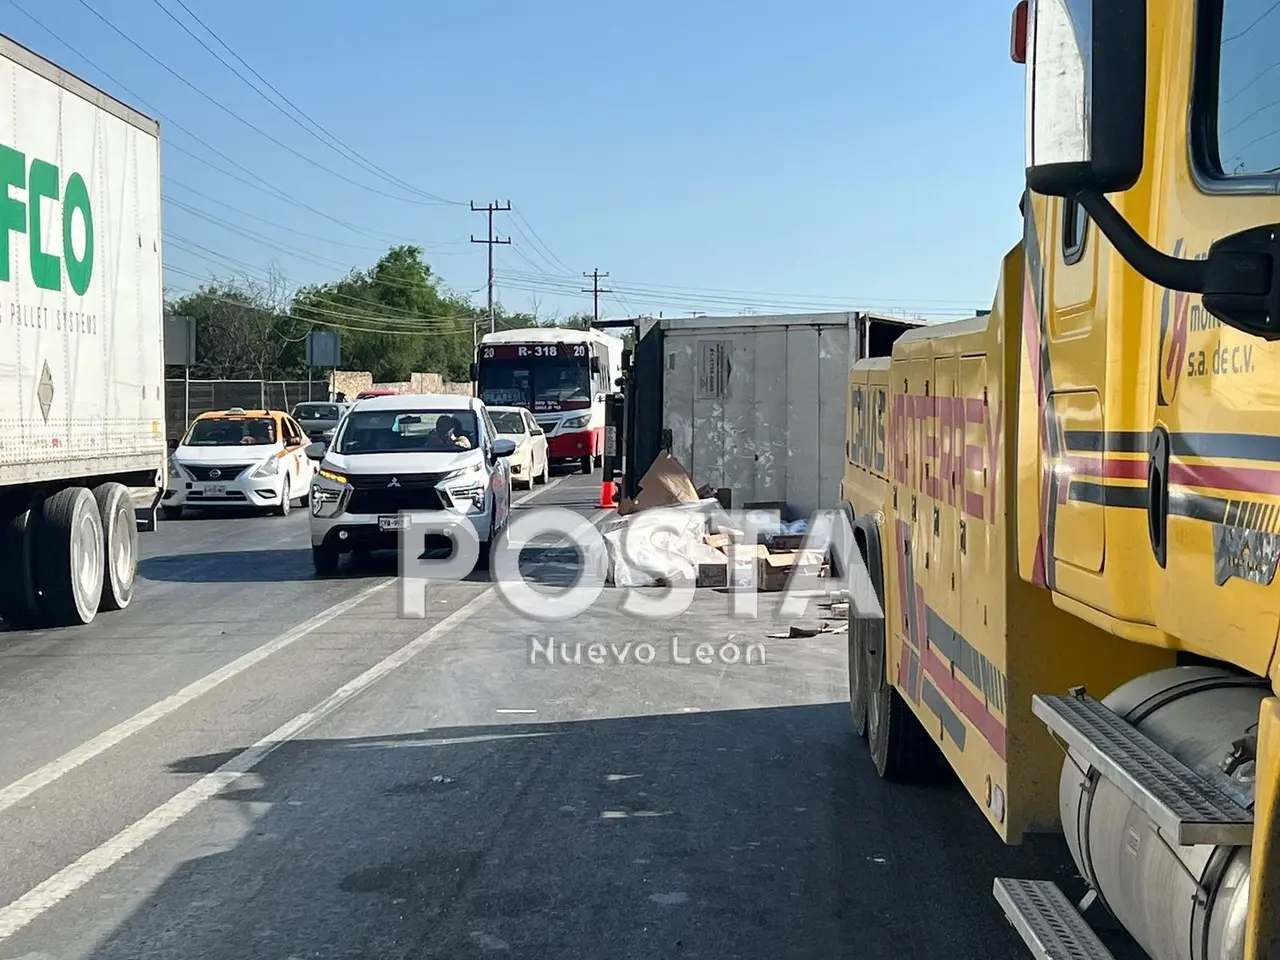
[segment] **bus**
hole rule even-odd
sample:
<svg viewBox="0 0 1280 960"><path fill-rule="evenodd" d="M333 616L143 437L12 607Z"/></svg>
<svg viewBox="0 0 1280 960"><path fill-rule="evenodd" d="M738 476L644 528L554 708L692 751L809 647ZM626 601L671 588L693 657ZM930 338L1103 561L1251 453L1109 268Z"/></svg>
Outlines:
<svg viewBox="0 0 1280 960"><path fill-rule="evenodd" d="M480 400L490 405L527 407L546 436L551 464L577 464L586 475L602 464L605 445L605 403L622 374L622 339L594 329L580 330L552 327L533 327L490 333L481 338L472 375Z"/></svg>

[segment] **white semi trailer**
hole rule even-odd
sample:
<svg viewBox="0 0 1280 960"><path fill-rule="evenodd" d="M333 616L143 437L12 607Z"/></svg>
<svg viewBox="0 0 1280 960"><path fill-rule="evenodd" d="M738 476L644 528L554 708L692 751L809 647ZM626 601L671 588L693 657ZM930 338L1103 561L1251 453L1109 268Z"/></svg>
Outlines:
<svg viewBox="0 0 1280 960"><path fill-rule="evenodd" d="M0 35L0 616L12 629L87 624L102 610L122 609L132 600L137 571L139 529L154 530L156 506L166 479L163 385L164 377L159 148L158 124L11 40Z"/></svg>

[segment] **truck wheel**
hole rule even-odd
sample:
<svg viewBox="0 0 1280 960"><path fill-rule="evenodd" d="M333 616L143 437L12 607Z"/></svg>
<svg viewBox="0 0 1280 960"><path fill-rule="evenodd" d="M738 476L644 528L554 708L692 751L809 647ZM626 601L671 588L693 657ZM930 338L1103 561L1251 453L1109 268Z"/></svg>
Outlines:
<svg viewBox="0 0 1280 960"><path fill-rule="evenodd" d="M866 624L863 618L855 616L851 610L848 634L848 676L851 713L854 731L861 740L867 737L867 707L869 692L865 659L863 634Z"/></svg>
<svg viewBox="0 0 1280 960"><path fill-rule="evenodd" d="M900 694L888 681L886 674L888 660L883 619L865 621L861 632L868 690L867 705L867 736L871 758L881 778L893 782L916 783L929 779L938 769L939 750Z"/></svg>
<svg viewBox="0 0 1280 960"><path fill-rule="evenodd" d="M31 629L40 625L41 615L35 565L35 544L41 508L39 501L33 499L14 514L0 527L0 583L5 586L0 591L0 617L13 629Z"/></svg>
<svg viewBox="0 0 1280 960"><path fill-rule="evenodd" d="M340 553L335 549L326 545L312 546L314 571L319 576L328 576L336 573L340 559Z"/></svg>
<svg viewBox="0 0 1280 960"><path fill-rule="evenodd" d="M889 657L885 618L873 619L859 618L860 628L858 632L861 650L861 666L867 690L866 711L867 740L872 760L881 779L909 783L925 780L938 770L939 753L936 745L889 680L888 671ZM874 526L862 526L865 564L878 604L884 609L883 566L880 537Z"/></svg>
<svg viewBox="0 0 1280 960"><path fill-rule="evenodd" d="M40 543L37 552L37 579L41 592L41 607L47 621L53 626L87 625L96 617L103 590L105 558L103 524L94 495L84 487L72 487L60 490L44 501L39 532Z"/></svg>
<svg viewBox="0 0 1280 960"><path fill-rule="evenodd" d="M593 472L593 457L590 455L585 455L580 460L581 471L583 475L591 475Z"/></svg>
<svg viewBox="0 0 1280 960"><path fill-rule="evenodd" d="M131 493L127 487L118 483L107 483L95 488L93 492L103 524L105 554L103 588L99 609L107 611L125 609L132 600L137 571L138 553L138 526Z"/></svg>

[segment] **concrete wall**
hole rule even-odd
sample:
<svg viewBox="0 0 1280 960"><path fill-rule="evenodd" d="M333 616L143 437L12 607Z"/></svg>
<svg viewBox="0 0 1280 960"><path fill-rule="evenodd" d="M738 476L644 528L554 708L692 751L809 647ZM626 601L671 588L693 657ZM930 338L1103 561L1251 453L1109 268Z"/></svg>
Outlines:
<svg viewBox="0 0 1280 960"><path fill-rule="evenodd" d="M353 400L361 391L373 389L393 389L399 392L409 394L445 394L469 397L472 393L472 384L445 381L440 373L413 373L409 381L381 383L375 383L369 371L335 371L330 378L331 390L335 393L344 392L349 400Z"/></svg>

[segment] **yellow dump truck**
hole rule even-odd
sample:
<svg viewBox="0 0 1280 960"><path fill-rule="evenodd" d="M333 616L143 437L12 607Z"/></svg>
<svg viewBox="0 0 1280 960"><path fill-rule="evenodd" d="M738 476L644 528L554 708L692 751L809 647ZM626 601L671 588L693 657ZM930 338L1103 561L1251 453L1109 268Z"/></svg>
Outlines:
<svg viewBox="0 0 1280 960"><path fill-rule="evenodd" d="M1014 13L1013 56L1027 71L1027 173L1022 241L1004 256L991 314L907 332L889 357L858 361L851 370L844 502L885 616L850 625L849 669L852 718L883 778L909 780L945 760L1006 843L1032 832L1062 830L1090 893L1074 904L1053 883L1033 878L994 878L994 896L1033 952L1042 957L1110 957L1089 921L1095 910L1113 916L1154 960L1280 959L1280 583L1280 353L1280 4L1270 0L1030 0Z"/></svg>

